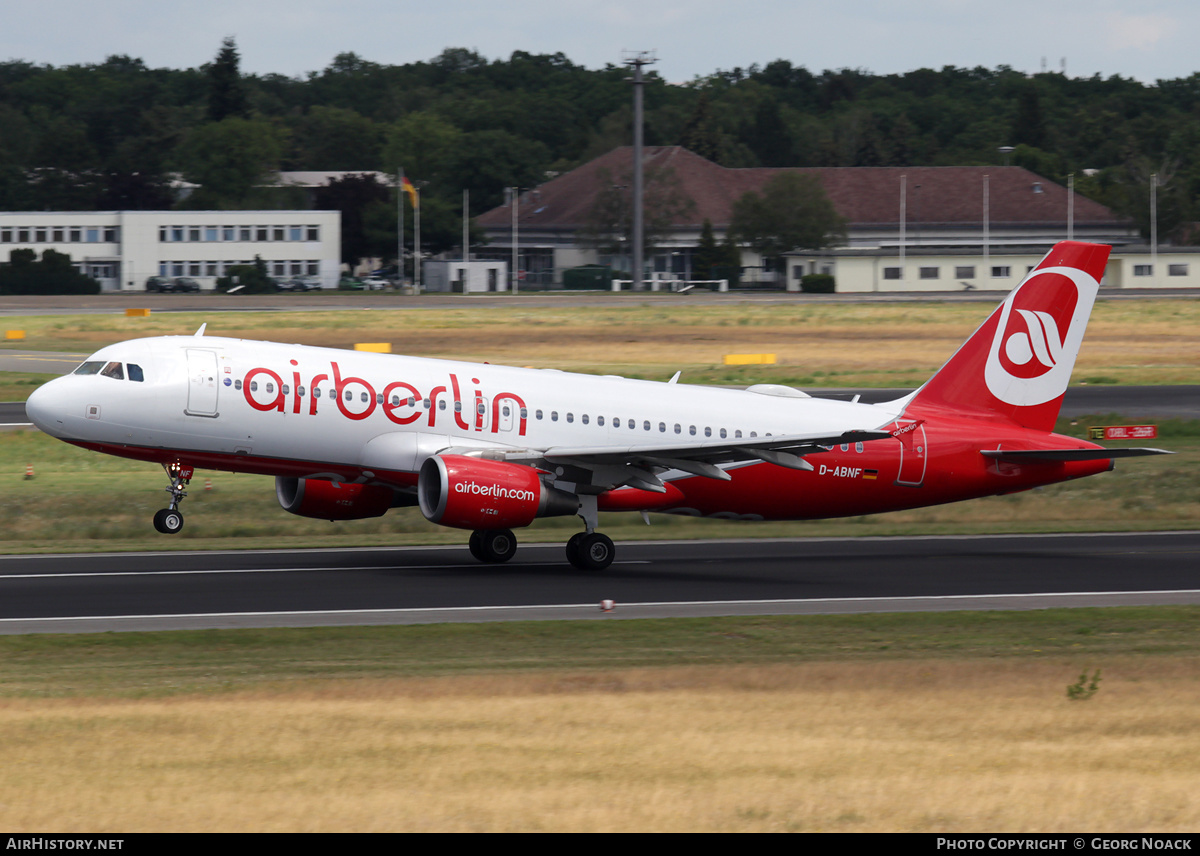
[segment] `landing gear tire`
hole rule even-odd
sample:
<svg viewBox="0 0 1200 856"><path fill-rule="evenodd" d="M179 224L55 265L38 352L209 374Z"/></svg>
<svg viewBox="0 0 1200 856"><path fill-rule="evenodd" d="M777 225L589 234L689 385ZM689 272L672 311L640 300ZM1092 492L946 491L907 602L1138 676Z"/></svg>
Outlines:
<svg viewBox="0 0 1200 856"><path fill-rule="evenodd" d="M159 533L170 534L176 534L183 528L184 522L183 515L177 510L168 508L159 510L154 516L153 520L154 526Z"/></svg>
<svg viewBox="0 0 1200 856"><path fill-rule="evenodd" d="M582 570L603 570L611 565L615 557L615 547L611 539L597 531L589 533L578 533L569 540L566 549L567 558L571 565Z"/></svg>
<svg viewBox="0 0 1200 856"><path fill-rule="evenodd" d="M496 564L507 562L516 554L517 541L511 530L504 530L475 530L470 537L468 545L473 556L478 560L485 563Z"/></svg>

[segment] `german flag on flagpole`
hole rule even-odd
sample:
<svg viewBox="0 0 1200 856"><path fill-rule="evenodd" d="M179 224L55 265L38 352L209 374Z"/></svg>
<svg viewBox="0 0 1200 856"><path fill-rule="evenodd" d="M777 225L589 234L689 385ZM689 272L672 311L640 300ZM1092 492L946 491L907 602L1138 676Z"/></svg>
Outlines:
<svg viewBox="0 0 1200 856"><path fill-rule="evenodd" d="M418 191L407 177L403 175L402 180L401 188L403 192L407 193L414 210L419 207L419 202Z"/></svg>

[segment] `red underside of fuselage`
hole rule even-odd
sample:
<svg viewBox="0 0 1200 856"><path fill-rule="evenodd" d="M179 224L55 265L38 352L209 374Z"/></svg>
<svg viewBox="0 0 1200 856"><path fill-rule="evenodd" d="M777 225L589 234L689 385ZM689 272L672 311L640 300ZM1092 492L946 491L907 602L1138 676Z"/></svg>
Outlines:
<svg viewBox="0 0 1200 856"><path fill-rule="evenodd" d="M691 476L670 481L666 495L630 489L612 490L600 497L600 511L652 510L680 514L774 520L845 517L935 505L984 496L1011 493L1100 473L1112 468L1110 460L1011 462L984 457L980 449L1051 449L1100 447L1072 438L992 423L964 427L958 420L940 427L931 420L916 423L920 429L901 439L883 440L806 455L811 472L758 463L729 468L730 481ZM382 484L407 491L417 487L418 473L363 468L352 465L211 452L185 451L80 441L71 441L84 449L160 464L179 463L197 468L299 478L319 478Z"/></svg>

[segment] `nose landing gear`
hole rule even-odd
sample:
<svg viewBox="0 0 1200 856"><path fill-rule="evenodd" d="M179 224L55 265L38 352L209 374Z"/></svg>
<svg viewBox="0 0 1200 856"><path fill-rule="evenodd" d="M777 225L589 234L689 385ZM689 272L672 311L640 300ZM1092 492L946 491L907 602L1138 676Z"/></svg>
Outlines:
<svg viewBox="0 0 1200 856"><path fill-rule="evenodd" d="M174 462L170 464L164 464L164 468L171 480L171 486L165 489L171 496L171 501L168 507L155 513L153 523L156 530L165 534L177 534L183 527L184 519L178 507L183 498L187 495L185 488L194 474L194 468Z"/></svg>

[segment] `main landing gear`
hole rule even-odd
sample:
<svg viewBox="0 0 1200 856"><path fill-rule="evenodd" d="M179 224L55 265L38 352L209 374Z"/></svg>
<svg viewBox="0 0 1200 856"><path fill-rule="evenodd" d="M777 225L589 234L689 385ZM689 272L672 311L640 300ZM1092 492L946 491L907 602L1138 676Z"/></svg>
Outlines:
<svg viewBox="0 0 1200 856"><path fill-rule="evenodd" d="M168 507L155 513L153 520L154 526L159 533L170 534L176 534L183 528L184 519L178 507L183 498L187 495L185 488L194 474L194 468L176 463L164 464L164 468L171 480L171 486L165 489L171 496L171 501Z"/></svg>
<svg viewBox="0 0 1200 856"><path fill-rule="evenodd" d="M566 546L566 556L570 564L577 569L593 571L606 569L615 559L615 546L609 537L596 531L598 523L598 500L595 494L582 494L580 498L580 507L577 514L584 522L586 530L571 537Z"/></svg>
<svg viewBox="0 0 1200 856"><path fill-rule="evenodd" d="M566 559L576 569L593 571L606 569L615 559L615 545L609 537L595 530L598 519L596 496L582 496L578 514L585 522L585 531L574 534L566 544ZM490 564L505 563L516 553L517 541L511 529L495 530L476 530L472 532L468 544L471 554L479 561Z"/></svg>
<svg viewBox="0 0 1200 856"><path fill-rule="evenodd" d="M475 530L471 534L468 545L471 553L476 559L484 563L495 564L507 562L516 553L517 541L511 530Z"/></svg>
<svg viewBox="0 0 1200 856"><path fill-rule="evenodd" d="M566 555L570 565L582 570L603 570L611 564L615 556L615 546L608 536L594 531L577 533L571 537L566 546ZM474 530L471 535L468 544L472 556L482 563L499 564L509 561L516 553L517 539L511 530ZM159 514L169 513L165 510Z"/></svg>
<svg viewBox="0 0 1200 856"><path fill-rule="evenodd" d="M615 547L611 539L604 534L592 531L577 533L568 540L566 547L566 555L569 562L573 567L583 570L603 570L613 562L615 555Z"/></svg>

